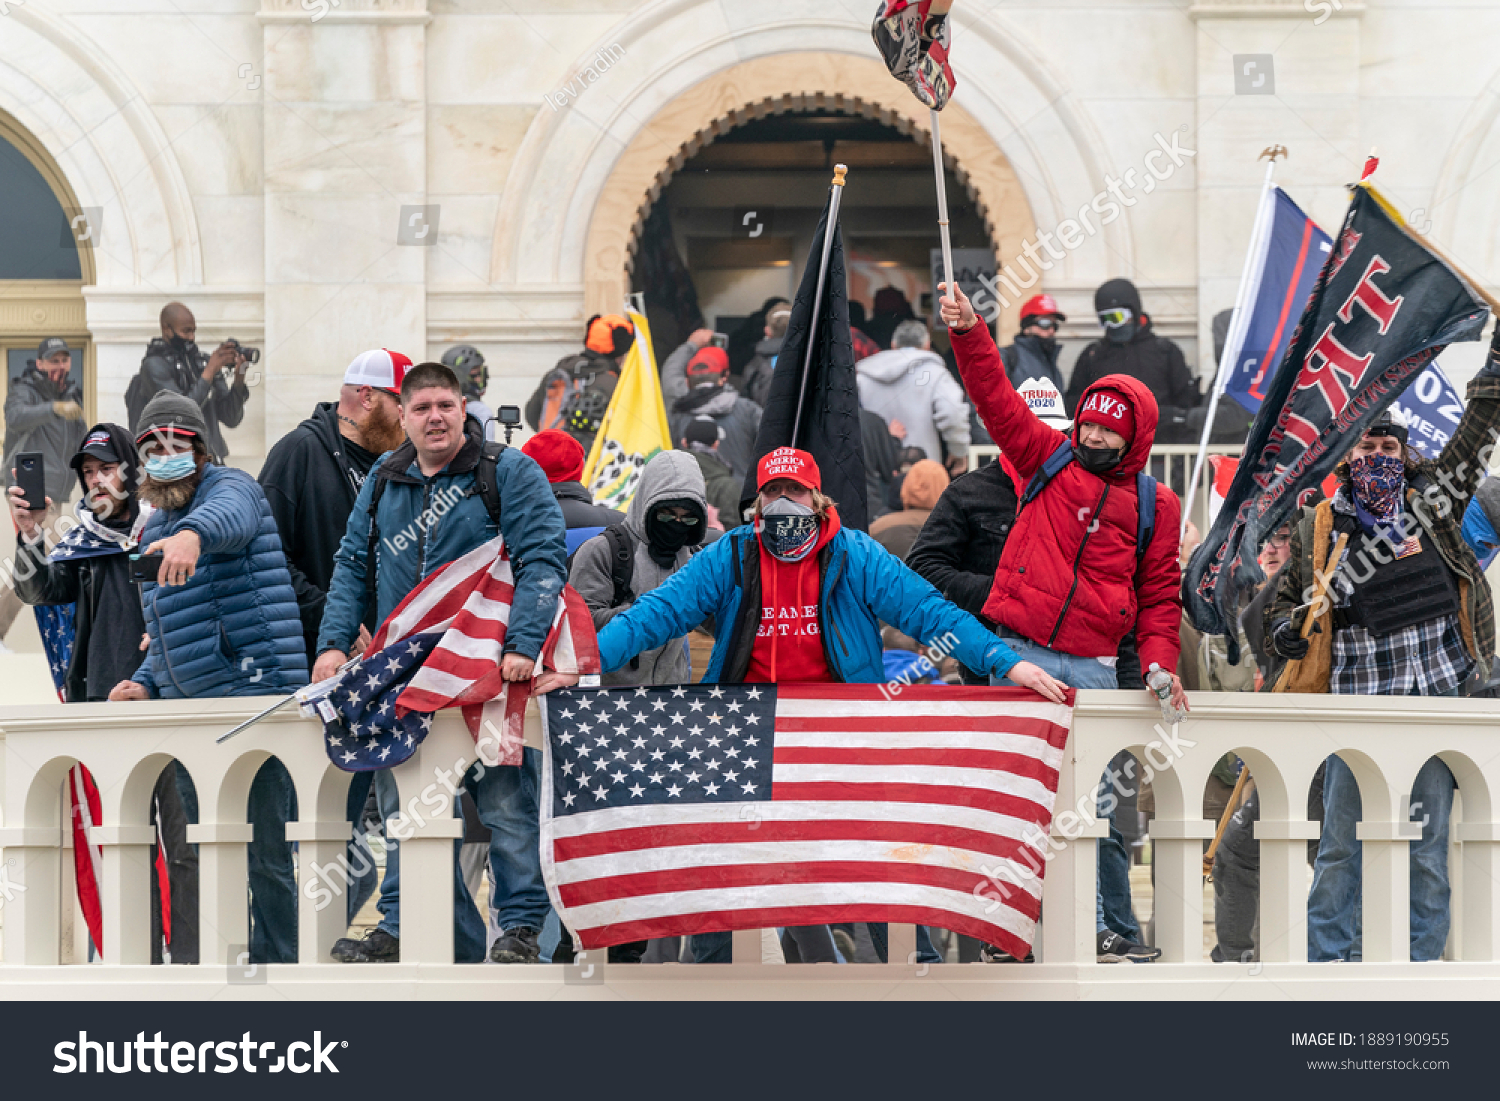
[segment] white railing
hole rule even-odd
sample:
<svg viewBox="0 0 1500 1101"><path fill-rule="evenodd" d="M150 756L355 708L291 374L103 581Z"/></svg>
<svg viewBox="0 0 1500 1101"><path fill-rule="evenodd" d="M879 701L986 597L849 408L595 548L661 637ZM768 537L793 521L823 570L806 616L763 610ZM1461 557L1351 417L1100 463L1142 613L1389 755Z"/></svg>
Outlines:
<svg viewBox="0 0 1500 1101"><path fill-rule="evenodd" d="M1239 997L1489 998L1496 989L1500 830L1491 793L1500 789L1500 726L1492 701L1378 697L1197 694L1192 718L1168 736L1142 694L1081 691L1061 780L1034 965L915 965L913 926L892 926L889 965L763 966L757 930L734 934L735 965L689 966L607 965L571 996L864 997L901 983L905 996L1038 998ZM221 747L213 739L265 701L218 700L1 709L3 793L0 998L287 997L555 997L574 973L561 966L461 966L452 962L453 842L462 820L426 817L403 842L401 963L344 966L328 961L329 947L345 930L345 900L317 908L311 891L299 894L300 964L266 966L257 983L233 982L233 947L247 943L246 800L253 775L270 754L279 757L296 784L300 816L286 831L299 845L300 884L307 888L312 867L338 864L350 833L344 811L349 776L328 764L319 726L292 714L272 717ZM1093 818L1092 789L1111 758L1125 747L1152 765L1157 816L1152 824L1155 938L1164 958L1150 966L1108 966L1095 963L1095 845L1106 826ZM1217 758L1231 749L1249 763L1261 800L1260 964L1219 966L1203 961L1201 851L1215 824L1199 817L1204 784ZM1340 751L1360 782L1362 802L1364 963L1333 967L1306 963L1306 841L1319 833L1305 813L1308 787L1321 760ZM199 795L200 821L188 834L199 847L201 960L194 967L148 965L148 797L161 770L174 756L189 770ZM1453 931L1444 962L1407 962L1408 926L1407 791L1426 757L1442 755L1459 782L1451 860ZM72 966L58 963L72 868L62 821L62 779L75 760L89 766L101 792L103 963ZM462 769L475 752L461 720L445 713L414 757L395 771L405 805L420 791L436 789L436 769ZM528 740L535 742L540 723L528 715Z"/></svg>
<svg viewBox="0 0 1500 1101"><path fill-rule="evenodd" d="M1158 444L1152 448L1150 464L1146 470L1164 484L1170 487L1185 501L1198 448L1192 444ZM1200 477L1191 517L1201 533L1207 533L1208 527L1209 488L1212 482L1212 469L1206 461ZM969 461L971 470L983 460L998 456L1000 449L994 445L976 445L969 448ZM1239 456L1243 450L1242 445L1210 444L1207 450L1208 455Z"/></svg>

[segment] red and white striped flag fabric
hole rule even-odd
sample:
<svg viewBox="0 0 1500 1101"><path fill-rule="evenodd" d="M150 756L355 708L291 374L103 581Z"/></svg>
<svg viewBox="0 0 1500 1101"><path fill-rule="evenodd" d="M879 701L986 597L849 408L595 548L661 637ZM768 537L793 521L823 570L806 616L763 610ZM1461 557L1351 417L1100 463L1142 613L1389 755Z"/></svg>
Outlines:
<svg viewBox="0 0 1500 1101"><path fill-rule="evenodd" d="M514 591L514 573L502 539L498 536L439 569L421 582L379 626L359 666L344 674L343 683L326 696L335 717L323 711L328 754L338 766L350 771L392 767L409 757L425 735L431 713L447 707L461 707L472 736L484 746L480 733L488 726L499 743L494 753L483 754L488 764L521 763L525 707L531 692L531 682L506 683L499 674ZM536 663L536 672L598 673L597 639L587 607L575 590L565 585L556 603L552 624Z"/></svg>
<svg viewBox="0 0 1500 1101"><path fill-rule="evenodd" d="M103 957L101 887L102 877L102 849L93 836L93 829L100 822L101 808L100 795L92 776L84 765L78 764L68 770L68 783L76 881L79 904L97 955Z"/></svg>
<svg viewBox="0 0 1500 1101"><path fill-rule="evenodd" d="M931 925L971 935L1025 958L1040 909L1043 840L1050 826L1074 698L1059 706L1023 689L918 686L891 696L875 685L705 685L550 692L543 700L546 743L541 826L543 871L553 906L586 949L660 936L848 921L887 921ZM982 889L992 877L1008 887Z"/></svg>

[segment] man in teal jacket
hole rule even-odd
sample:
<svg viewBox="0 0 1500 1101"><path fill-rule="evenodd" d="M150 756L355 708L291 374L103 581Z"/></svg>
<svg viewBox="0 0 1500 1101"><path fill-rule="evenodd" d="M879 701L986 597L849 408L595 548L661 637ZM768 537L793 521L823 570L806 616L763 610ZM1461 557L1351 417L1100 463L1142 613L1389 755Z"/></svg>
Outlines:
<svg viewBox="0 0 1500 1101"><path fill-rule="evenodd" d="M975 618L944 599L937 590L863 532L842 529L835 503L822 494L820 473L812 454L793 448L776 448L760 460L753 522L727 534L606 625L598 637L602 671L608 674L642 651L661 646L712 616L719 629L704 681L718 683L773 682L885 682L879 621L887 622L922 643L941 646L968 667L1012 680L1056 702L1064 701L1066 688L1032 663L1025 662ZM701 963L730 962L730 933L710 932L692 936L694 960ZM870 929L880 952L885 927L874 923ZM919 926L919 952L932 953Z"/></svg>
<svg viewBox="0 0 1500 1101"><path fill-rule="evenodd" d="M515 569L515 582L500 674L509 682L530 681L567 577L564 522L542 469L517 448L501 451L495 472L500 504L498 526L480 494L477 479L484 438L465 431L465 401L458 378L444 365L428 363L409 369L391 383L399 385L407 443L378 460L355 503L338 553L318 637L314 681L334 675L357 638L366 607L369 571L374 570L375 621L382 622L422 579L501 533ZM541 874L539 824L540 752L527 748L522 767L487 767L466 779L482 821L491 831L491 869L502 935L489 954L495 962L536 962L537 936L550 907ZM343 963L399 960L399 845L390 845L380 901L381 923L362 940L340 939L332 955ZM461 876L455 873L455 949L458 962L478 962L484 957L485 929ZM374 775L381 818L388 820L400 812L400 795L389 770ZM385 486L375 511L378 533L374 563L369 562L371 499L382 481ZM535 689L544 691L554 679L537 677Z"/></svg>

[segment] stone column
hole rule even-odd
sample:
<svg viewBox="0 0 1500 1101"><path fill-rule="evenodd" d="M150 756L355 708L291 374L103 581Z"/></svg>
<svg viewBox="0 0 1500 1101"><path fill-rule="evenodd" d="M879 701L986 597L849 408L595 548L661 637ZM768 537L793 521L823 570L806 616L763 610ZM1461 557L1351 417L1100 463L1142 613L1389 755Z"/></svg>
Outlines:
<svg viewBox="0 0 1500 1101"><path fill-rule="evenodd" d="M1216 312L1233 307L1266 165L1258 155L1274 143L1286 146L1290 155L1276 167L1276 180L1326 231L1336 228L1348 203L1342 186L1356 178L1365 149L1360 145L1360 25L1364 4L1354 0L1200 0L1188 10L1197 22L1198 111L1196 140L1199 337L1204 365L1212 363L1211 321Z"/></svg>
<svg viewBox="0 0 1500 1101"><path fill-rule="evenodd" d="M249 919L246 887L248 872L248 845L253 838L253 826L247 823L191 824L187 828L187 841L199 845L199 920L200 962L204 964L228 964L241 962L232 957L232 948L249 943Z"/></svg>
<svg viewBox="0 0 1500 1101"><path fill-rule="evenodd" d="M352 889L347 863L347 847L352 835L352 825L343 821L310 821L287 822L286 837L299 843L299 962L303 964L325 963L336 940L343 936L347 927L348 892ZM302 818L310 818L314 810L310 800Z"/></svg>
<svg viewBox="0 0 1500 1101"><path fill-rule="evenodd" d="M59 963L59 849L62 833L58 827L0 828L0 871L4 872L3 956L6 963L12 965L55 965Z"/></svg>
<svg viewBox="0 0 1500 1101"><path fill-rule="evenodd" d="M149 964L151 959L149 893L151 865L150 850L155 838L155 829L148 825L101 826L94 831L103 855L100 889L104 941L103 958L105 965Z"/></svg>
<svg viewBox="0 0 1500 1101"><path fill-rule="evenodd" d="M1255 824L1255 837L1259 840L1260 862L1260 930L1258 947L1261 961L1302 963L1307 961L1307 842L1319 838L1320 823L1294 820L1276 821L1263 819Z"/></svg>
<svg viewBox="0 0 1500 1101"><path fill-rule="evenodd" d="M384 346L424 359L428 258L439 231L439 217L426 205L426 0L353 0L309 8L298 0L261 0L264 52L265 276L265 397L267 446L306 417L317 402L335 398L347 363L361 350Z"/></svg>

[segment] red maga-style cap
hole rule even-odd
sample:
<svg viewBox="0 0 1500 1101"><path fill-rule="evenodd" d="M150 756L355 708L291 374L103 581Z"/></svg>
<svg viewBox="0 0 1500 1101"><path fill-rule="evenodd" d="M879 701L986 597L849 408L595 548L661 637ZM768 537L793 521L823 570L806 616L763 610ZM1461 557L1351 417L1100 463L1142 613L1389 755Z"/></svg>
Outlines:
<svg viewBox="0 0 1500 1101"><path fill-rule="evenodd" d="M789 447L781 447L773 450L763 457L758 465L757 489L761 489L771 481L785 478L810 489L821 489L821 475L815 459L809 452Z"/></svg>

